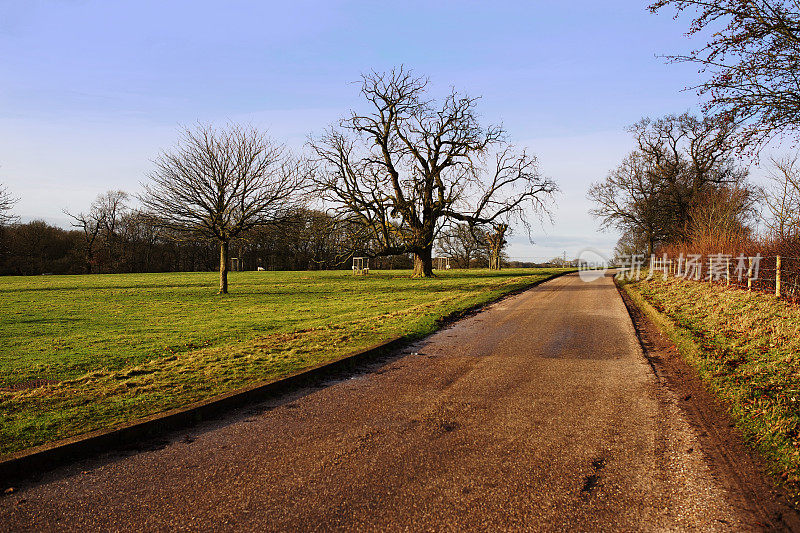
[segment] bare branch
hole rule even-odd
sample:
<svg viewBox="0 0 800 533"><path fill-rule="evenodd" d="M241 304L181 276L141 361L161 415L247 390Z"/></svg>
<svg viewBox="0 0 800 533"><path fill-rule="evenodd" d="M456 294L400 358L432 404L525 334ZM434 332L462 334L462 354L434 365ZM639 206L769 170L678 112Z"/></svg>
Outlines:
<svg viewBox="0 0 800 533"><path fill-rule="evenodd" d="M708 34L706 44L688 54L671 56L672 61L698 64L706 80L695 88L705 99L705 110L738 127L738 147L757 154L766 142L782 132L787 132L797 136L800 131L800 76L800 5L797 1L771 0L660 0L650 5L650 11L657 12L672 6L677 17L688 12L692 18L687 35Z"/></svg>

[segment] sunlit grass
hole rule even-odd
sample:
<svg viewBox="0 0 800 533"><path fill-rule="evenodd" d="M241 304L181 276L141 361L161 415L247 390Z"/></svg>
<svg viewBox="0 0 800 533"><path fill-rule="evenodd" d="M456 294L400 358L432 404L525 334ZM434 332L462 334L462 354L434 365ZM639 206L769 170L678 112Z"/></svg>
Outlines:
<svg viewBox="0 0 800 533"><path fill-rule="evenodd" d="M116 424L151 413L183 405L243 385L284 375L397 336L417 337L434 331L441 317L487 301L555 274L561 269L443 271L434 279L411 279L408 271L376 271L358 278L345 271L303 272L247 272L230 274L231 294L222 297L215 294L216 276L212 273L15 277L0 277L0 453L6 453L56 439ZM51 384L33 388L18 387L37 379L52 380Z"/></svg>

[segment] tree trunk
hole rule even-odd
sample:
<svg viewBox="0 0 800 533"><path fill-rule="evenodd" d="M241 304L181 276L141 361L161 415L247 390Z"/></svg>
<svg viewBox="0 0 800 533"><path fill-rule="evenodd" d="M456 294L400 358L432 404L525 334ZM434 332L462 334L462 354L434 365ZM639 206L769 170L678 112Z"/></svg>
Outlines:
<svg viewBox="0 0 800 533"><path fill-rule="evenodd" d="M85 264L86 274L93 274L93 264L95 261L95 257L92 248L88 248L85 254Z"/></svg>
<svg viewBox="0 0 800 533"><path fill-rule="evenodd" d="M422 251L414 253L414 264L412 277L433 277L432 248L427 248Z"/></svg>
<svg viewBox="0 0 800 533"><path fill-rule="evenodd" d="M489 269L492 270L499 270L499 259L497 253L493 249L490 254L489 265Z"/></svg>
<svg viewBox="0 0 800 533"><path fill-rule="evenodd" d="M497 250L496 243L492 243L492 244L489 250L489 270L500 270L501 267L500 262L500 258L501 250Z"/></svg>
<svg viewBox="0 0 800 533"><path fill-rule="evenodd" d="M220 278L219 294L228 294L228 265L229 245L228 241L220 241L220 262L219 266Z"/></svg>

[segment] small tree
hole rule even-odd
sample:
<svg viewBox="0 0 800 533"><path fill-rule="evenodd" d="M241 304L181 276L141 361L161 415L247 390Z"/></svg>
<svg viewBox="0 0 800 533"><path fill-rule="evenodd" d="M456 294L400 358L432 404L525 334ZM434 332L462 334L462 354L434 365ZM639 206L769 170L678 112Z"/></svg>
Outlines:
<svg viewBox="0 0 800 533"><path fill-rule="evenodd" d="M129 196L126 192L119 190L110 190L105 193L97 197L95 203L102 214L102 219L103 225L102 229L104 245L106 250L108 266L111 271L114 271L116 265L121 261L119 250L120 244L119 227L122 221L128 213L127 201Z"/></svg>
<svg viewBox="0 0 800 533"><path fill-rule="evenodd" d="M489 257L489 268L492 270L501 270L503 253L505 248L508 243L506 239L506 234L509 229L509 224L499 223L493 225L491 230L485 233L485 240Z"/></svg>
<svg viewBox="0 0 800 533"><path fill-rule="evenodd" d="M463 222L470 226L489 225L501 220L515 219L525 225L531 213L546 212L545 203L557 189L555 183L540 174L536 159L524 152L516 152L503 141L504 133L500 127L481 127L475 109L477 99L451 92L440 104L426 98L427 80L414 77L402 68L383 74L373 73L363 77L361 92L370 109L365 113L354 112L323 136L310 142L322 168L315 178L318 190L340 219L348 219L367 229L372 255L413 254L415 277L432 277L432 252L438 232L448 223Z"/></svg>
<svg viewBox="0 0 800 533"><path fill-rule="evenodd" d="M0 185L0 226L12 223L16 221L16 217L11 214L11 210L18 200L18 199L12 196L5 186Z"/></svg>
<svg viewBox="0 0 800 533"><path fill-rule="evenodd" d="M202 125L193 130L186 129L178 146L173 151L165 151L155 162L156 168L150 175L151 183L144 185L144 192L140 197L142 204L166 226L181 234L193 234L217 241L219 245L219 294L228 293L227 280L230 242L250 229L278 220L298 205L303 179L298 163L289 156L283 146L276 144L262 133L249 126L231 125L223 129Z"/></svg>
<svg viewBox="0 0 800 533"><path fill-rule="evenodd" d="M691 211L691 223L688 239L697 249L714 250L718 253L734 253L740 250L750 242L752 231L751 225L756 219L757 214L756 203L761 195L757 188L744 184L735 186L710 189L699 195Z"/></svg>
<svg viewBox="0 0 800 533"><path fill-rule="evenodd" d="M63 213L73 219L72 226L80 229L83 239L83 253L84 271L87 275L92 273L94 264L96 263L96 245L97 239L104 224L103 214L95 201L90 208L88 213L82 212L74 214L65 209Z"/></svg>
<svg viewBox="0 0 800 533"><path fill-rule="evenodd" d="M98 195L91 205L88 211L74 214L65 209L63 212L73 220L72 226L80 229L83 236L85 273L92 273L93 267L96 263L107 264L107 271L115 271L114 266L119 261L117 244L118 236L118 226L123 217L128 213L127 205L128 193L120 190L110 190L102 194ZM105 246L106 252L105 257L98 257L97 248L97 242L102 242Z"/></svg>
<svg viewBox="0 0 800 533"><path fill-rule="evenodd" d="M771 237L780 240L795 239L800 237L800 166L797 155L780 159L773 159L769 175L770 183L762 192L763 203L768 212L765 222Z"/></svg>

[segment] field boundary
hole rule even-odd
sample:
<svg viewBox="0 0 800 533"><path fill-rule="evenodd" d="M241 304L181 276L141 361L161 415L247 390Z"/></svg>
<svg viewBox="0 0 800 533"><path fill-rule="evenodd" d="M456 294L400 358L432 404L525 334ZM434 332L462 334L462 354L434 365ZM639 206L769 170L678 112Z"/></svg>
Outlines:
<svg viewBox="0 0 800 533"><path fill-rule="evenodd" d="M0 457L0 489L10 482L97 454L129 445L136 441L154 437L159 434L194 425L206 420L212 419L237 408L278 396L341 371L349 371L391 350L418 339L411 336L399 336L344 356L272 380L256 383L183 406L124 423L115 427L97 430L22 450ZM444 316L437 320L437 330L501 300L531 289L542 283L576 271L566 270L500 295L487 301Z"/></svg>
<svg viewBox="0 0 800 533"><path fill-rule="evenodd" d="M696 429L702 450L713 468L714 476L721 482L736 505L750 513L756 527L768 530L800 531L800 514L789 491L768 473L767 460L755 449L748 445L741 430L736 426L726 401L714 394L710 385L697 370L695 362L702 352L696 342L667 316L660 312L635 290L615 277L614 282L628 311L644 356L652 368L657 380L672 392L687 419Z"/></svg>

